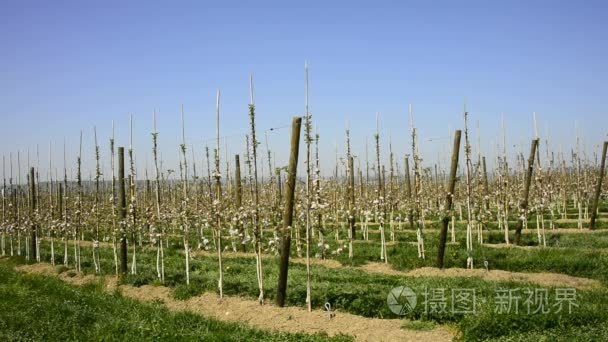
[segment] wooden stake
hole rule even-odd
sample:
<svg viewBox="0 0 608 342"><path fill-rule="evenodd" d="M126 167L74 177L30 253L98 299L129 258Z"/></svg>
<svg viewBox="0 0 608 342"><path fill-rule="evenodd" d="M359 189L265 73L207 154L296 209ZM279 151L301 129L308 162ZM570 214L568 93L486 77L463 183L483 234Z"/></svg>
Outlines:
<svg viewBox="0 0 608 342"><path fill-rule="evenodd" d="M410 177L409 159L409 155L406 155L404 160L405 166L405 176L406 186L407 194L406 192L407 197L410 202L410 206L412 205L411 201L412 197L412 191ZM413 231L414 228L414 224L413 211L411 207L410 207L408 211L408 219L410 226L410 227Z"/></svg>
<svg viewBox="0 0 608 342"><path fill-rule="evenodd" d="M30 253L31 260L36 260L37 244L37 226L35 218L37 203L36 189L35 180L35 168L31 166L29 175L30 205L30 211L32 223L30 228L31 232L30 245Z"/></svg>
<svg viewBox="0 0 608 342"><path fill-rule="evenodd" d="M489 189L487 173L486 161L486 157L484 155L482 158L483 183L484 182L484 197L485 206L486 210L489 210Z"/></svg>
<svg viewBox="0 0 608 342"><path fill-rule="evenodd" d="M124 160L124 147L118 147L118 168L119 202L118 204L120 232L120 274L126 275L128 271L127 266L127 256L128 252L127 247L126 220L127 215L126 204L126 198Z"/></svg>
<svg viewBox="0 0 608 342"><path fill-rule="evenodd" d="M284 213L283 214L283 233L281 250L280 271L278 281L276 303L280 308L285 306L289 260L291 241L291 228L293 221L293 213L296 176L299 150L300 134L302 119L301 117L295 117L292 122L291 149L288 170L288 178L286 184Z"/></svg>
<svg viewBox="0 0 608 342"><path fill-rule="evenodd" d="M355 226L356 222L355 207L355 188L354 165L354 159L351 155L348 162L349 172L349 223L351 234L351 250L352 248L352 240L356 239L356 233Z"/></svg>
<svg viewBox="0 0 608 342"><path fill-rule="evenodd" d="M606 157L608 146L608 141L605 141L603 145L603 149L600 169L599 171L598 180L596 186L593 202L591 210L590 224L589 229L593 230L595 228L598 206L599 199L601 192L602 182L604 177L605 171L605 167Z"/></svg>
<svg viewBox="0 0 608 342"><path fill-rule="evenodd" d="M437 267L442 269L444 266L444 256L449 222L451 217L450 212L452 208L456 179L460 147L461 134L461 130L456 130L454 138L450 174L450 181L446 197L445 213L442 221L442 225L440 233L437 263Z"/></svg>
<svg viewBox="0 0 608 342"><path fill-rule="evenodd" d="M242 211L242 191L241 172L240 161L240 157L237 153L235 156L235 185L236 189L235 194L236 194L235 203L238 212ZM245 234L244 227L238 222L239 228L239 232L242 240L239 242L241 251L246 253L246 244L242 242L245 239L244 232Z"/></svg>
<svg viewBox="0 0 608 342"><path fill-rule="evenodd" d="M528 161L528 166L527 171L525 175L525 184L523 197L520 203L520 217L517 224L515 234L515 239L514 244L519 246L521 238L521 232L523 228L524 223L527 219L527 212L529 193L531 182L532 175L533 171L534 162L538 145L538 139L533 139L532 142L530 154Z"/></svg>

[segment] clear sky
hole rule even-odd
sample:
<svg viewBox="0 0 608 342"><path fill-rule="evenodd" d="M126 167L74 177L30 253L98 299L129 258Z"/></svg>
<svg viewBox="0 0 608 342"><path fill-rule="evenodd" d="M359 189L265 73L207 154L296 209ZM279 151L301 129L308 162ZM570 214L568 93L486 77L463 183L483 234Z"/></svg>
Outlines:
<svg viewBox="0 0 608 342"><path fill-rule="evenodd" d="M550 133L552 147L568 149L574 144L576 120L588 152L605 139L608 131L608 1L317 1L296 2L239 1L0 1L0 7L0 152L8 158L9 152L25 154L29 147L32 160L38 144L42 164L47 166L49 142L53 142L54 166L62 166L62 144L66 139L69 167L74 167L80 129L84 129L85 169L93 169L93 126L97 126L105 168L109 163L107 152L112 119L116 122L118 145L128 145L129 114L134 114L134 144L140 170L151 161L150 135L153 109L157 109L161 149L166 168L177 168L177 153L180 140L179 107L185 104L187 141L201 158L204 144L211 144L214 133L215 91L221 89L222 132L231 154L242 152L248 125L248 76L254 74L259 134L262 141L266 128L287 126L293 116L304 112L304 60L310 63L310 108L321 137L323 170L333 168L334 144L343 152L345 123L350 122L355 153L363 155L366 137L373 137L377 112L381 113L382 143L385 147L390 133L398 160L410 149L408 103L413 105L425 164L446 156L450 129L462 127L463 98L467 99L473 137L476 141L476 121L480 122L482 153L493 156L500 129L500 112L504 112L510 147L533 138L532 112L537 112L540 134ZM269 133L269 141L280 165L287 161L288 128Z"/></svg>

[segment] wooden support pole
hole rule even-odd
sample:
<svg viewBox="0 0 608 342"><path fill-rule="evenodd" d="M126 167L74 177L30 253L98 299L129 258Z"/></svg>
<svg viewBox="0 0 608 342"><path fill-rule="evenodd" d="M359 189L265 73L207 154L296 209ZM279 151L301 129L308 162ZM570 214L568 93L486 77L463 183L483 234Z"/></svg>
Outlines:
<svg viewBox="0 0 608 342"><path fill-rule="evenodd" d="M603 145L603 149L601 163L593 201L593 204L591 209L591 213L589 229L593 230L595 227L597 215L599 200L601 193L602 182L604 177L605 172L605 168L606 156L608 148L608 141L605 141Z"/></svg>
<svg viewBox="0 0 608 342"><path fill-rule="evenodd" d="M446 203L444 216L442 220L442 225L440 233L438 254L437 261L437 267L441 269L444 267L444 259L448 228L451 216L450 214L453 204L453 200L456 182L461 138L461 130L456 130L454 140L451 163L450 176L448 190L446 196Z"/></svg>
<svg viewBox="0 0 608 342"><path fill-rule="evenodd" d="M120 273L124 275L128 273L127 260L127 256L128 252L127 247L126 221L127 217L126 198L125 180L124 147L118 147L118 178L119 194L118 192L119 201L118 205L120 230Z"/></svg>
<svg viewBox="0 0 608 342"><path fill-rule="evenodd" d="M58 184L57 195L57 206L58 206L57 210L58 216L57 214L57 219L62 220L63 218L63 184L61 183Z"/></svg>
<svg viewBox="0 0 608 342"><path fill-rule="evenodd" d="M36 183L35 174L35 168L31 166L29 176L29 187L30 195L29 193L30 203L30 211L32 223L30 228L31 232L30 243L30 260L36 260L37 250L37 224L35 219L34 219L36 211L37 201Z"/></svg>
<svg viewBox="0 0 608 342"><path fill-rule="evenodd" d="M516 226L514 244L519 246L521 238L521 232L523 228L524 220L527 220L527 212L529 193L533 171L534 164L536 153L537 148L539 143L538 139L533 139L532 142L531 149L528 161L528 167L525 175L524 194L519 206L520 212L520 217Z"/></svg>
<svg viewBox="0 0 608 342"><path fill-rule="evenodd" d="M235 204L237 211L241 212L242 202L242 183L241 174L240 157L237 153L235 156L235 186L236 190L235 193L236 198L235 199ZM243 225L239 221L238 225L239 235L242 239L239 243L240 247L239 249L243 252L246 252L246 245L243 241L245 237L244 234L245 233Z"/></svg>
<svg viewBox="0 0 608 342"><path fill-rule="evenodd" d="M483 155L482 160L483 175L484 189L484 198L483 202L485 202L485 209L489 211L489 189L487 173L486 161L486 157L484 156Z"/></svg>
<svg viewBox="0 0 608 342"><path fill-rule="evenodd" d="M296 177L299 150L300 134L302 119L301 117L295 117L292 122L291 145L291 149L288 170L285 195L285 201L283 217L283 233L281 250L280 271L278 281L276 303L280 308L285 306L290 251L291 241L291 231L293 219L293 213Z"/></svg>
<svg viewBox="0 0 608 342"><path fill-rule="evenodd" d="M235 155L235 185L236 191L235 196L236 194L235 201L236 207L239 208L242 206L242 189L241 176L240 159L239 154Z"/></svg>
<svg viewBox="0 0 608 342"><path fill-rule="evenodd" d="M407 193L406 193L408 200L411 200L412 196L412 191L410 177L409 160L409 156L406 155L404 162L405 162L405 175L406 187ZM414 228L413 211L411 207L408 211L408 219L410 226L410 227L413 231Z"/></svg>
<svg viewBox="0 0 608 342"><path fill-rule="evenodd" d="M354 159L351 155L348 162L349 170L349 225L351 232L351 237L353 240L356 239L356 231L355 226L356 222L355 207L355 182L354 171L355 173L354 166Z"/></svg>

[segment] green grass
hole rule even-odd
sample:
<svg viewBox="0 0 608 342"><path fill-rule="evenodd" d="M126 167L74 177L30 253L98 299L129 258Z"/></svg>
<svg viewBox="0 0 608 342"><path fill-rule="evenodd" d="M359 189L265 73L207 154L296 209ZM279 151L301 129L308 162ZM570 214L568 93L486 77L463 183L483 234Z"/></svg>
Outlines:
<svg viewBox="0 0 608 342"><path fill-rule="evenodd" d="M600 342L608 340L608 326L604 325L592 326L594 325L584 325L579 327L573 327L549 329L544 331L536 331L525 333L487 339L487 341L500 342L526 342L530 341L547 342L595 341Z"/></svg>
<svg viewBox="0 0 608 342"><path fill-rule="evenodd" d="M402 328L405 329L420 331L430 331L434 330L437 326L436 322L430 321L419 320L417 321L411 321L407 320L402 324Z"/></svg>
<svg viewBox="0 0 608 342"><path fill-rule="evenodd" d="M4 261L0 265L0 341L187 341L324 341L328 340L347 341L351 338L343 337L331 339L319 335L289 334L263 331L245 327L239 324L231 324L204 318L195 314L170 312L160 304L144 304L127 299L117 294L107 294L102 291L101 285L97 284L77 288L69 286L56 279L34 275L21 274L12 270L10 264Z"/></svg>

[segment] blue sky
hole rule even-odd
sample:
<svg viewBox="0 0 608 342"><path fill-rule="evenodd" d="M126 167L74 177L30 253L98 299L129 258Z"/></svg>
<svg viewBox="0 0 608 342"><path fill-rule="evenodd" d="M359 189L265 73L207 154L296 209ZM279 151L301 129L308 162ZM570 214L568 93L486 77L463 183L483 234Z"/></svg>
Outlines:
<svg viewBox="0 0 608 342"><path fill-rule="evenodd" d="M373 138L377 112L381 112L383 147L391 134L396 155L409 152L408 103L413 105L425 164L446 156L450 128L462 128L463 98L467 100L475 140L477 120L481 126L482 154L493 156L500 129L500 113L504 112L510 146L528 143L533 136L532 112L537 112L541 136L549 130L552 147L569 149L575 142L575 120L579 124L588 152L606 138L608 118L606 101L608 72L608 2L597 1L398 1L392 2L334 1L309 1L295 6L286 2L248 1L237 2L77 1L1 1L0 8L0 118L4 132L0 135L0 154L34 152L39 145L42 169L48 164L48 145L53 142L54 165L62 167L62 143L66 139L69 166L74 167L80 129L84 130L87 170L92 169L93 126L97 127L104 163L108 167L107 148L112 119L116 122L118 144L128 145L129 114L134 115L134 143L140 170L151 162L150 134L153 109L157 109L161 149L167 167L176 168L178 145L180 141L179 107L185 104L187 145L193 145L199 157L214 134L215 92L222 89L222 131L231 154L242 153L247 130L248 74L254 73L259 134L263 137L264 130L289 124L292 116L304 113L304 60L310 63L310 108L321 137L323 170L332 169L335 143L343 152L345 123L351 124L354 152L363 155L366 137ZM285 164L289 129L282 129L268 134L278 164Z"/></svg>

